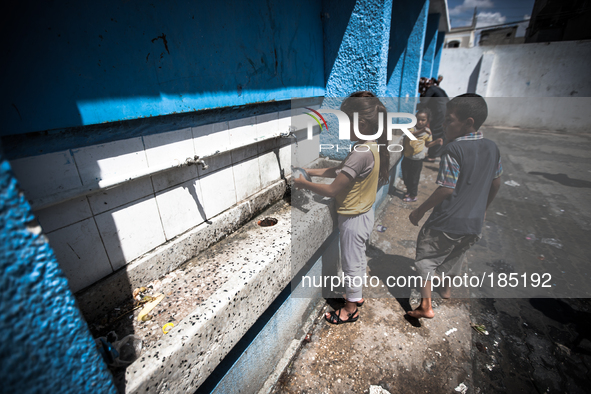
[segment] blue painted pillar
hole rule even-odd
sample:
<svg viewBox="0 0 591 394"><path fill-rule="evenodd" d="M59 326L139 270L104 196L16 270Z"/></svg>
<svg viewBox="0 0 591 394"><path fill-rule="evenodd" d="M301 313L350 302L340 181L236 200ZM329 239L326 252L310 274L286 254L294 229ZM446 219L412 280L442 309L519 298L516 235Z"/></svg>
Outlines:
<svg viewBox="0 0 591 394"><path fill-rule="evenodd" d="M388 52L392 6L392 0L324 0L322 13L325 51L324 57L326 88L326 97L347 97L350 93L360 90L369 90L380 96L386 95ZM336 117L330 115L326 117L330 130L321 134L321 144L339 144ZM347 152L341 151L328 153L330 157L338 159L344 158ZM335 126L331 127L333 121Z"/></svg>
<svg viewBox="0 0 591 394"><path fill-rule="evenodd" d="M394 2L393 7L390 40L390 49L388 63L388 81L386 95L392 97L413 98L418 96L418 88L427 23L429 0L407 0Z"/></svg>
<svg viewBox="0 0 591 394"><path fill-rule="evenodd" d="M436 50L431 76L433 78L437 79L440 63L444 40L445 38L445 32L438 31L437 35Z"/></svg>
<svg viewBox="0 0 591 394"><path fill-rule="evenodd" d="M386 73L392 4L392 0L364 0L352 1L324 0L323 5L323 21L325 56L326 97L343 97L357 90L370 90L379 96L384 96L386 88ZM353 4L352 12L348 12Z"/></svg>
<svg viewBox="0 0 591 394"><path fill-rule="evenodd" d="M423 57L420 76L423 77L431 78L436 50L437 40L438 31L437 31L439 24L440 14L429 14L428 17L425 41L424 46Z"/></svg>
<svg viewBox="0 0 591 394"><path fill-rule="evenodd" d="M94 341L70 291L65 277L59 267L54 254L43 236L34 231L36 221L24 196L19 190L18 186L0 146L0 238L2 242L0 249L0 301L0 324L3 338L0 345L0 375L3 393L116 393L111 376L95 347Z"/></svg>

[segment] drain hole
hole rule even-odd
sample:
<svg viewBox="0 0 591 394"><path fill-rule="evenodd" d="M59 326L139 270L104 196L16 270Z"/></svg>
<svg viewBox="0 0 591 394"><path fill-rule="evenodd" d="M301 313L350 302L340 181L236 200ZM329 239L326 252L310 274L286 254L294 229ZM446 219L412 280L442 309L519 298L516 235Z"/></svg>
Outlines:
<svg viewBox="0 0 591 394"><path fill-rule="evenodd" d="M267 227L276 225L278 221L277 219L270 217L268 217L264 219L258 221L257 224L262 227Z"/></svg>

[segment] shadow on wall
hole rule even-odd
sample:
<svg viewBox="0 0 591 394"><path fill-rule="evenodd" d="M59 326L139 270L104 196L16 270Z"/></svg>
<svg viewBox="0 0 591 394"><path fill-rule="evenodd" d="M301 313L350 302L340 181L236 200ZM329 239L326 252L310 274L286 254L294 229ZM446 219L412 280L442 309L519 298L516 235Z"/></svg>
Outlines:
<svg viewBox="0 0 591 394"><path fill-rule="evenodd" d="M170 2L149 4L109 0L105 3L74 4L38 2L35 13L28 12L29 4L11 3L4 15L10 15L2 26L7 45L6 60L0 67L5 94L0 99L0 113L5 122L2 134L7 135L176 113L297 97L319 96L324 93L322 27L320 19L320 2L310 0L302 2L269 2L257 0L253 3Z"/></svg>
<svg viewBox="0 0 591 394"><path fill-rule="evenodd" d="M322 22L324 49L324 81L328 81L336 60L347 29L351 21L352 14L357 0L346 0L342 1L336 0L326 0L322 2Z"/></svg>
<svg viewBox="0 0 591 394"><path fill-rule="evenodd" d="M391 23L387 71L388 91L395 97L404 97L408 94L411 98L418 95L418 78L421 62L422 45L424 38L424 27L421 22L426 25L426 16L428 5L423 1L416 1L412 2L394 2Z"/></svg>
<svg viewBox="0 0 591 394"><path fill-rule="evenodd" d="M480 73L482 61L483 57L481 56L474 69L470 75L468 82L467 91L467 93L476 93L477 86L478 84L478 80Z"/></svg>

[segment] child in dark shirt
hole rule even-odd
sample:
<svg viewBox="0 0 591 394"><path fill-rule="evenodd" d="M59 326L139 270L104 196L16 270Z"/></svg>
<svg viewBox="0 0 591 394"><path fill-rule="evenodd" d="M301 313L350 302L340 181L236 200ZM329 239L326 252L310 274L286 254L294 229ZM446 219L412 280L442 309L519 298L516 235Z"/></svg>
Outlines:
<svg viewBox="0 0 591 394"><path fill-rule="evenodd" d="M437 276L444 281L440 295L444 298L449 298L452 279L460 274L466 251L479 240L486 210L499 190L502 171L499 151L495 143L483 137L483 133L478 130L485 120L488 113L486 102L481 96L474 94L465 94L455 98L448 103L443 127L448 144L443 148L437 181L438 187L428 199L410 214L409 219L416 226L428 210L435 208L419 232L417 243L415 264L423 278L420 306L407 314L415 318L434 318L434 313L431 303L431 278Z"/></svg>

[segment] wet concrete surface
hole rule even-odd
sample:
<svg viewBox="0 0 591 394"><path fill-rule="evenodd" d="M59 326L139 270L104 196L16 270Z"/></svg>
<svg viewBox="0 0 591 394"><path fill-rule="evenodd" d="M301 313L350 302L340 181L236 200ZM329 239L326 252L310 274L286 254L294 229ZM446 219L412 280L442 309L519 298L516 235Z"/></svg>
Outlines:
<svg viewBox="0 0 591 394"><path fill-rule="evenodd" d="M376 220L376 224L387 227L385 232L374 231L368 251L368 274L380 278L376 286L369 286L363 291L367 301L360 311L360 320L354 323L336 326L327 323L319 315L309 342L305 342L275 387L275 393L368 393L372 384L394 393L495 393L499 392L550 393L591 393L591 308L589 284L591 277L589 232L591 228L591 136L553 133L539 133L514 129L487 129L484 136L498 143L501 153L504 170L501 190L488 211L482 240L469 250L464 272L469 275L492 277L494 281L477 288L463 287L452 290L452 300L441 300L434 292L435 319L418 321L404 318L405 311L417 306L416 292L409 298L408 290L383 286L390 275L416 275L413 265L416 238L419 228L411 225L407 215L436 188L437 164L424 163L418 203L403 203L401 191L393 195ZM499 274L507 274L507 279L519 277L519 285L514 287L499 281ZM485 326L488 336L471 328L471 323ZM325 310L341 307L336 300L330 299ZM532 274L539 274L541 280L532 282Z"/></svg>

